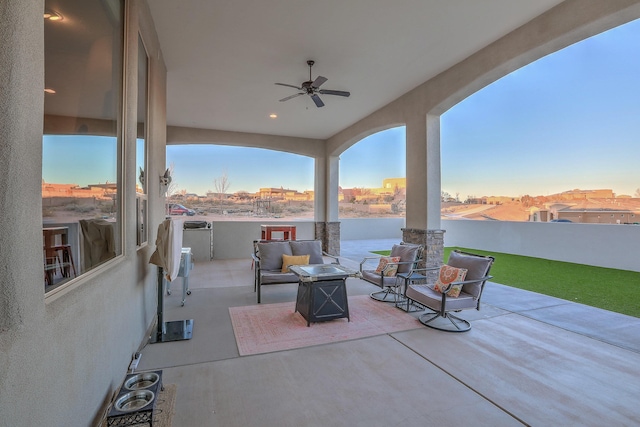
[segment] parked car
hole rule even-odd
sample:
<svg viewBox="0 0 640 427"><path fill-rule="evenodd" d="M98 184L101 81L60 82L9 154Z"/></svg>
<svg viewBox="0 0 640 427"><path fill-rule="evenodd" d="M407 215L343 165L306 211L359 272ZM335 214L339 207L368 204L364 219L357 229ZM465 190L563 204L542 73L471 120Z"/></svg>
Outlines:
<svg viewBox="0 0 640 427"><path fill-rule="evenodd" d="M169 207L169 214L172 215L195 216L196 212L192 209L187 208L180 204L170 204Z"/></svg>
<svg viewBox="0 0 640 427"><path fill-rule="evenodd" d="M548 222L555 222L568 223L572 223L572 221L568 219L554 219Z"/></svg>

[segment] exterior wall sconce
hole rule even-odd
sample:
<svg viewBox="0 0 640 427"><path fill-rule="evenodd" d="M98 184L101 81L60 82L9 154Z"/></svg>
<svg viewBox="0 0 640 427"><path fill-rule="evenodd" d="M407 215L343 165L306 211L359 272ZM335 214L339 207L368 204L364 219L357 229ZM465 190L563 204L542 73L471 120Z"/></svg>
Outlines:
<svg viewBox="0 0 640 427"><path fill-rule="evenodd" d="M160 183L160 189L161 195L164 195L167 191L172 179L170 172L171 171L167 168L164 174L159 177Z"/></svg>

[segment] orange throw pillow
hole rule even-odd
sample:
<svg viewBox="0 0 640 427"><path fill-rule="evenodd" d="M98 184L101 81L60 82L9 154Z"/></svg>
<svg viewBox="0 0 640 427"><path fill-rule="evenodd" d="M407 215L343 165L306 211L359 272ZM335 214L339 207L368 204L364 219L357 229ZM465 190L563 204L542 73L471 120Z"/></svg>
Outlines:
<svg viewBox="0 0 640 427"><path fill-rule="evenodd" d="M398 267L398 265L392 263L396 263L400 262L400 257L381 257L378 265L375 271L376 274L381 274L388 277L396 275Z"/></svg>
<svg viewBox="0 0 640 427"><path fill-rule="evenodd" d="M289 266L294 265L308 265L309 263L310 255L305 255L293 256L282 254L283 261L281 273L285 273L289 271Z"/></svg>
<svg viewBox="0 0 640 427"><path fill-rule="evenodd" d="M434 285L434 290L443 294L444 291L451 283L456 282L464 281L468 270L463 268L457 268L449 266L445 264L440 269L438 278ZM454 285L447 293L448 296L453 297L458 297L462 289L463 285Z"/></svg>

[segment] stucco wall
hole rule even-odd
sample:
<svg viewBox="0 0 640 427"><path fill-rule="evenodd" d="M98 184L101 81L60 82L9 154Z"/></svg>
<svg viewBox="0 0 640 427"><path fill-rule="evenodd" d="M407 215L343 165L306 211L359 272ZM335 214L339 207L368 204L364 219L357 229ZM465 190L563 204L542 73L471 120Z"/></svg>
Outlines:
<svg viewBox="0 0 640 427"><path fill-rule="evenodd" d="M213 223L214 259L238 259L249 258L252 251L252 241L261 238L261 224L267 224L276 225L280 224L295 225L298 240L315 238L315 223L311 221L291 221L279 223L271 221L258 222L254 221L217 221ZM355 240L385 238L397 238L400 242L402 239L402 229L404 225L404 218L380 219L340 219L340 226L341 240Z"/></svg>
<svg viewBox="0 0 640 427"><path fill-rule="evenodd" d="M640 226L632 225L524 222L443 220L442 224L445 231L445 246L454 246L542 258L624 270L640 271L640 262L637 254L640 252Z"/></svg>
<svg viewBox="0 0 640 427"><path fill-rule="evenodd" d="M135 166L132 161L126 163L124 190L125 222L124 255L74 281L67 291L45 296L43 284L42 255L41 171L43 103L43 0L38 0L3 2L0 8L0 86L0 163L6 178L0 181L0 256L2 269L0 292L0 426L92 426L125 376L131 356L139 347L154 318L156 309L155 271L148 263L151 247L135 250ZM157 121L150 131L156 139L150 148L150 157L162 162L149 172L152 177L164 166L164 83L164 68L159 61L160 56L157 50L151 54L155 76L151 81L151 96L155 96L157 104L151 113ZM130 62L135 64L137 56L137 6L143 7L141 14L149 16L143 2L128 2L133 11L128 38L135 41L129 51ZM163 215L163 204L157 186L150 186L150 222L157 225ZM135 96L126 96L128 125L125 130L128 140L135 139ZM137 71L134 66L125 74L128 87L136 94ZM135 144L125 143L126 158L131 160ZM146 26L147 37L152 40L155 36ZM156 232L152 232L149 240L154 241Z"/></svg>
<svg viewBox="0 0 640 427"><path fill-rule="evenodd" d="M388 218L384 219L378 218L348 219L344 218L340 220L340 234L341 240L355 240L378 239L387 239L396 238L402 242L402 228L405 228L405 218Z"/></svg>
<svg viewBox="0 0 640 427"><path fill-rule="evenodd" d="M278 225L296 225L296 236L297 240L310 239L314 239L315 231L315 223L311 221L276 222L265 220L264 222L248 221L217 221L213 223L214 259L249 259L253 250L253 241L261 238L261 224Z"/></svg>
<svg viewBox="0 0 640 427"><path fill-rule="evenodd" d="M486 221L442 220L445 247L453 246L534 257L632 271L640 271L640 263L636 254L640 251L640 226L607 224L550 223L495 221ZM260 223L251 221L213 222L214 234L214 259L238 259L249 258L252 248L252 241L260 237ZM402 242L402 230L405 226L403 218L365 218L361 219L340 219L340 232L341 240L397 239ZM313 239L314 223L306 221L292 221L285 224L297 225L297 239ZM264 221L269 224L278 224L272 222Z"/></svg>

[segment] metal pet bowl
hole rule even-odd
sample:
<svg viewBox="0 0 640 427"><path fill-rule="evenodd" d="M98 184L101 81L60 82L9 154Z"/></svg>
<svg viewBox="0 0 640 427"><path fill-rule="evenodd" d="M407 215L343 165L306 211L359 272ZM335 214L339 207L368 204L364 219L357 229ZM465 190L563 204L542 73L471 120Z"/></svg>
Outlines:
<svg viewBox="0 0 640 427"><path fill-rule="evenodd" d="M132 391L123 395L117 399L114 406L117 411L124 412L130 412L139 410L143 408L153 402L155 396L153 392L148 390L140 390L136 391Z"/></svg>
<svg viewBox="0 0 640 427"><path fill-rule="evenodd" d="M128 390L136 390L145 389L149 388L153 386L159 381L160 377L157 373L151 372L147 373L141 373L134 375L127 379L124 383L124 387Z"/></svg>

